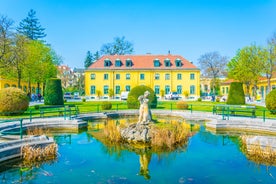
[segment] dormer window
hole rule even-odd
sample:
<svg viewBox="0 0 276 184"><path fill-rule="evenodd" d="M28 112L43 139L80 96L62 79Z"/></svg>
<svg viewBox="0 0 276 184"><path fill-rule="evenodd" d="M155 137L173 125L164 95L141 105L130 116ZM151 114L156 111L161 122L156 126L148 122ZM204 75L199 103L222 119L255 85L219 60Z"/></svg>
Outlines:
<svg viewBox="0 0 276 184"><path fill-rule="evenodd" d="M115 62L115 67L121 67L121 63L122 64L120 59L116 59Z"/></svg>
<svg viewBox="0 0 276 184"><path fill-rule="evenodd" d="M126 67L132 67L132 60L131 59L127 59L126 62Z"/></svg>
<svg viewBox="0 0 276 184"><path fill-rule="evenodd" d="M170 67L171 65L171 63L169 59L168 58L164 60L165 67Z"/></svg>
<svg viewBox="0 0 276 184"><path fill-rule="evenodd" d="M181 60L177 58L175 61L176 68L177 67L181 67L182 65Z"/></svg>
<svg viewBox="0 0 276 184"><path fill-rule="evenodd" d="M154 62L154 67L160 67L160 63L159 59L155 59Z"/></svg>
<svg viewBox="0 0 276 184"><path fill-rule="evenodd" d="M104 62L104 67L108 67L111 66L111 61L109 59L105 59Z"/></svg>

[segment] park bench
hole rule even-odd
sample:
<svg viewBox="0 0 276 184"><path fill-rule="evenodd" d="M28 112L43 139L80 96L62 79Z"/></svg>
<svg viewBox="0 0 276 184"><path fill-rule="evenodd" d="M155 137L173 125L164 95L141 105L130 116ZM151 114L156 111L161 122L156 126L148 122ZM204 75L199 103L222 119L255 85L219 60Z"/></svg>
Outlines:
<svg viewBox="0 0 276 184"><path fill-rule="evenodd" d="M254 106L247 106L229 105L215 105L213 108L213 114L219 114L233 116L246 116L250 115L250 117L255 118L256 116L256 107Z"/></svg>
<svg viewBox="0 0 276 184"><path fill-rule="evenodd" d="M41 117L43 118L45 115L46 114L49 116L67 116L71 117L73 115L77 116L79 114L79 110L77 106L73 104L69 104L71 105L53 105L43 106L39 106L39 110L40 116Z"/></svg>

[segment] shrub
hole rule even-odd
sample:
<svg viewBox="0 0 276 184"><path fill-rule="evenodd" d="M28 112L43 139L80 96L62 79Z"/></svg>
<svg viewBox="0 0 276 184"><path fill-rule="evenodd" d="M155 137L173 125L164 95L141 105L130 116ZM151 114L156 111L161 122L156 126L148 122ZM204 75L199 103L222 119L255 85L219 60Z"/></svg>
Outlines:
<svg viewBox="0 0 276 184"><path fill-rule="evenodd" d="M5 88L0 90L0 114L5 115L19 115L23 113L28 109L29 105L29 99L26 93L20 89L12 87L8 87L10 88Z"/></svg>
<svg viewBox="0 0 276 184"><path fill-rule="evenodd" d="M184 101L178 101L176 104L177 109L188 109L188 104Z"/></svg>
<svg viewBox="0 0 276 184"><path fill-rule="evenodd" d="M220 97L217 97L216 100L216 102L220 102Z"/></svg>
<svg viewBox="0 0 276 184"><path fill-rule="evenodd" d="M111 102L105 101L102 103L102 110L109 110L113 107L112 106Z"/></svg>
<svg viewBox="0 0 276 184"><path fill-rule="evenodd" d="M226 104L233 105L244 105L245 103L245 97L243 88L243 84L240 82L232 82L230 86L229 94L227 100Z"/></svg>
<svg viewBox="0 0 276 184"><path fill-rule="evenodd" d="M276 91L275 89L271 91L266 97L265 102L267 109L271 111L271 113L276 114Z"/></svg>
<svg viewBox="0 0 276 184"><path fill-rule="evenodd" d="M127 104L128 108L139 108L140 104L138 100L138 98L140 95L144 95L145 90L150 92L149 99L149 103L151 108L156 108L157 106L157 98L153 90L149 87L142 85L141 86L137 86L135 87L129 92L127 100Z"/></svg>
<svg viewBox="0 0 276 184"><path fill-rule="evenodd" d="M86 102L86 99L84 98L82 98L82 102Z"/></svg>
<svg viewBox="0 0 276 184"><path fill-rule="evenodd" d="M44 104L47 105L64 105L64 101L62 91L61 80L56 78L51 78L46 81L46 84L44 96Z"/></svg>
<svg viewBox="0 0 276 184"><path fill-rule="evenodd" d="M200 102L202 101L202 98L198 98L197 101Z"/></svg>

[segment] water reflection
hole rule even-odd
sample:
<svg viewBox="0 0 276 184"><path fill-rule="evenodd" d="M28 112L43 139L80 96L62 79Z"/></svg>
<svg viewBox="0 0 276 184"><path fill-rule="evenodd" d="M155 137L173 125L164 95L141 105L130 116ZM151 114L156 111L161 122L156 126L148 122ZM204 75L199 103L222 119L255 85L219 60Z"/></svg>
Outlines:
<svg viewBox="0 0 276 184"><path fill-rule="evenodd" d="M187 151L188 141L186 141L173 147L169 148L153 146L149 144L145 143L141 143L113 142L109 141L104 135L104 131L105 127L108 123L107 121L111 122L119 126L126 126L130 124L134 123L138 120L135 118L126 118L124 119L112 119L94 122L89 124L88 133L91 135L103 144L103 149L105 153L110 155L114 155L118 158L124 157L124 152L127 151L135 153L139 158L139 162L140 166L138 174L142 176L147 180L151 178L149 169L149 165L153 154L158 154L159 158L163 155L174 154ZM162 126L168 126L175 123L182 123L187 129L190 133L191 136L196 134L200 129L200 124L193 121L188 123L184 119L178 118L174 119L170 118L157 119L159 120L154 123L163 123Z"/></svg>

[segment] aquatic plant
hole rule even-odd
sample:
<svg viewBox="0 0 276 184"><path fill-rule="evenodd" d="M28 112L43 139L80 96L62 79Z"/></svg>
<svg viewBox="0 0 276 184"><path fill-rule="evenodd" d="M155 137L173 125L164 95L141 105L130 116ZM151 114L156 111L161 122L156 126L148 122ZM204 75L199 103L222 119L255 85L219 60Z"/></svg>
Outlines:
<svg viewBox="0 0 276 184"><path fill-rule="evenodd" d="M26 166L31 166L36 165L42 162L43 161L55 160L57 157L57 145L55 142L44 147L34 147L29 145L25 145L21 147L21 153L23 160L23 165Z"/></svg>
<svg viewBox="0 0 276 184"><path fill-rule="evenodd" d="M35 128L28 128L26 132L27 135L40 135L47 134L50 132L48 131L50 130L37 127L33 127Z"/></svg>
<svg viewBox="0 0 276 184"><path fill-rule="evenodd" d="M191 134L190 129L182 123L174 121L170 123L169 126L153 126L152 134L151 145L155 147L165 148L174 149L176 145L182 144L187 142L189 137Z"/></svg>
<svg viewBox="0 0 276 184"><path fill-rule="evenodd" d="M272 147L268 145L269 146L264 146L260 145L260 142L258 141L255 142L250 144L247 143L247 139L251 137L247 136L243 135L245 136L241 136L241 149L243 153L247 156L249 160L251 160L256 163L259 164L272 165L276 165L276 150L274 149L272 149Z"/></svg>
<svg viewBox="0 0 276 184"><path fill-rule="evenodd" d="M108 121L104 128L104 131L103 129L105 137L112 142L118 142L122 141L120 130L120 126L117 126L116 123L112 122L113 121Z"/></svg>

